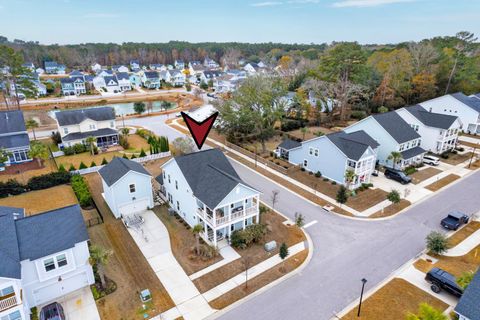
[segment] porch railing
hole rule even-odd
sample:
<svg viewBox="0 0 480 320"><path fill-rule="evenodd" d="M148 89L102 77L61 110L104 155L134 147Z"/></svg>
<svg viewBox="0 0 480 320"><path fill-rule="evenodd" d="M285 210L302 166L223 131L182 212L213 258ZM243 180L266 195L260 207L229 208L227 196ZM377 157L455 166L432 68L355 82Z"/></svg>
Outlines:
<svg viewBox="0 0 480 320"><path fill-rule="evenodd" d="M15 295L12 295L12 296L5 298L4 299L0 298L0 312L8 309L13 307L17 305L17 300Z"/></svg>
<svg viewBox="0 0 480 320"><path fill-rule="evenodd" d="M224 216L225 217L216 218L214 223L213 217L211 217L202 210L198 208L197 209L196 211L199 216L207 221L213 226L215 227L220 226L235 220L242 217L245 217L252 214L256 214L258 210L256 206L252 206L243 210Z"/></svg>

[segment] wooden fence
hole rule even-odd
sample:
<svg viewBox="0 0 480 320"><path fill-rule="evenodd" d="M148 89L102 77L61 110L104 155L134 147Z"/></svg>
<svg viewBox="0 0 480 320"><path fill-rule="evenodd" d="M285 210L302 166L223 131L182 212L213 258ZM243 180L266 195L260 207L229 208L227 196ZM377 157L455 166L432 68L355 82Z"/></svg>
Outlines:
<svg viewBox="0 0 480 320"><path fill-rule="evenodd" d="M100 217L93 217L95 218L86 219L85 221L85 225L88 227L90 227L104 223Z"/></svg>

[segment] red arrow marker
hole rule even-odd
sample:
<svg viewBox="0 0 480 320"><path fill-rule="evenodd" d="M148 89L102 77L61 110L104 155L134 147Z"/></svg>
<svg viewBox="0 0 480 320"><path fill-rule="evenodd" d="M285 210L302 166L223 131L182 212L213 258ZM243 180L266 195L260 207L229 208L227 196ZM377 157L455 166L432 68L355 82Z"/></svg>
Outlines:
<svg viewBox="0 0 480 320"><path fill-rule="evenodd" d="M218 115L218 112L216 112L201 122L199 122L194 119L184 112L180 112L198 148L201 149L215 121Z"/></svg>

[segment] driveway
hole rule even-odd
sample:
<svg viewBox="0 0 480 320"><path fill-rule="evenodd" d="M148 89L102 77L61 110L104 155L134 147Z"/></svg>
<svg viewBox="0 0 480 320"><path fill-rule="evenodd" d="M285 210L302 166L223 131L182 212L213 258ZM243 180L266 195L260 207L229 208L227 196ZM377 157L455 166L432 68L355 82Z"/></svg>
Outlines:
<svg viewBox="0 0 480 320"><path fill-rule="evenodd" d="M93 296L91 291L89 287L85 287L80 289L57 300L63 307L66 318L70 320L100 320L100 318Z"/></svg>
<svg viewBox="0 0 480 320"><path fill-rule="evenodd" d="M377 221L365 221L347 218L326 212L318 206L298 196L238 163L231 161L235 168L244 181L262 192L262 200L268 203L273 190L280 191L275 208L292 219L296 211L306 216L306 223L315 220L319 221L307 228L314 244L314 253L311 261L302 272L222 315L221 319L329 319L359 297L362 277L368 279L366 290L371 289L423 250L425 246L425 237L430 231L439 229L439 222L448 211L458 209L470 214L477 212L480 207L480 197L476 196L480 185L480 172L473 174L447 189L434 195L392 219Z"/></svg>

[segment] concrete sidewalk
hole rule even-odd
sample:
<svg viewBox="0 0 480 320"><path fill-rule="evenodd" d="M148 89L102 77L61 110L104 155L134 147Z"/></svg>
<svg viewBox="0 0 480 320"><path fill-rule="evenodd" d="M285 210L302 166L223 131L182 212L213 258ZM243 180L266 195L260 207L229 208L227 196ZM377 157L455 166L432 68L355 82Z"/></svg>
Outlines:
<svg viewBox="0 0 480 320"><path fill-rule="evenodd" d="M220 255L224 258L222 260L191 275L189 277L192 281L225 265L242 257L232 248L233 247L227 245L219 250Z"/></svg>
<svg viewBox="0 0 480 320"><path fill-rule="evenodd" d="M214 311L200 293L175 258L171 250L169 235L167 229L158 217L151 211L147 210L141 214L145 221L140 230L136 230L131 228L127 229L163 285L177 307L172 310L167 311L169 315L177 317L181 315L186 320L193 320L202 319L213 313Z"/></svg>
<svg viewBox="0 0 480 320"><path fill-rule="evenodd" d="M472 250L476 248L480 243L480 230L478 230L472 234L456 246L450 249L445 253L444 252L444 256L454 257L463 256L467 254Z"/></svg>

